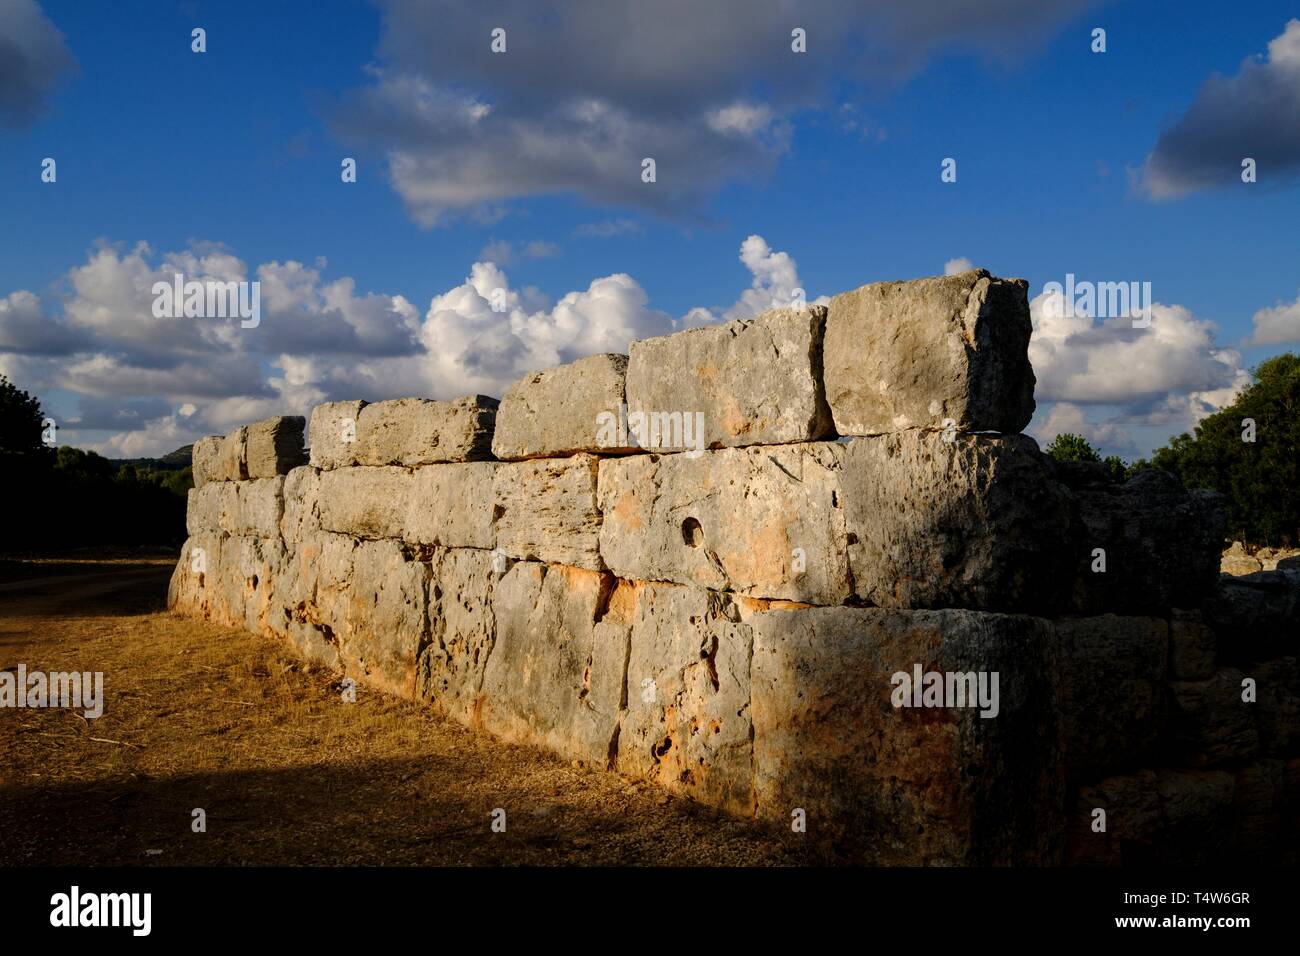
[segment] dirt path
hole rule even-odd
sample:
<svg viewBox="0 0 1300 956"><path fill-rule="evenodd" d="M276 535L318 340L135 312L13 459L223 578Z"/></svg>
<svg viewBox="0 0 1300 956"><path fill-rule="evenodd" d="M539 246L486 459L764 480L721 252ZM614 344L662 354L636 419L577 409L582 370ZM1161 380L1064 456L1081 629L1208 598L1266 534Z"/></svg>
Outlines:
<svg viewBox="0 0 1300 956"><path fill-rule="evenodd" d="M357 703L345 704L331 674L306 669L278 643L236 630L172 616L162 608L171 562L135 561L0 562L0 669L103 671L104 715L92 722L67 709L0 708L0 865L376 864L399 865L783 864L805 862L803 839L784 830L737 821L613 774L581 770L533 749L501 745L433 716L426 708L359 689ZM491 813L498 807L506 811L506 833L491 832ZM194 809L206 811L206 833L192 832Z"/></svg>

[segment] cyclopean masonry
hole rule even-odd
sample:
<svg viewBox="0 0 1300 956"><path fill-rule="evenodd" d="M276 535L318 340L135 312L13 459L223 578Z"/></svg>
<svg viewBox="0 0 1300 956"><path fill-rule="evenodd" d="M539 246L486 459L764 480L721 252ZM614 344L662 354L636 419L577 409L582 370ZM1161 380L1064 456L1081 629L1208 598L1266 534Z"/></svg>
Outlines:
<svg viewBox="0 0 1300 956"><path fill-rule="evenodd" d="M629 358L604 354L527 376L503 398L326 403L312 411L306 458L302 418L272 418L195 444L186 547L172 579L168 603L177 610L289 641L303 657L498 737L642 779L734 814L787 825L802 811L809 836L837 858L880 864L1183 863L1223 858L1295 862L1300 761L1300 695L1294 639L1300 622L1300 571L1219 579L1223 521L1217 495L1186 490L1161 471L1113 485L1099 469L1054 464L1020 430L1034 411L1026 283L972 273L864 287L817 306L632 343ZM894 706L895 675L925 672L996 680L997 707ZM670 411L703 418L698 445L651 444L601 425Z"/></svg>

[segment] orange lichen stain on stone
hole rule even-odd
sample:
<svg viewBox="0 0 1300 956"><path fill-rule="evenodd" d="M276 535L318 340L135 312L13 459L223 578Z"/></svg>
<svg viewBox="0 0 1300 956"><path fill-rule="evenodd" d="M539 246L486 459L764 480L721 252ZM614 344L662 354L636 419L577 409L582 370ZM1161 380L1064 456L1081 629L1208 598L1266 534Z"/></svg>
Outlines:
<svg viewBox="0 0 1300 956"><path fill-rule="evenodd" d="M742 607L743 611L750 613L765 613L772 611L809 609L815 605L802 602L780 599L755 598L739 595L735 599Z"/></svg>
<svg viewBox="0 0 1300 956"><path fill-rule="evenodd" d="M627 532L635 532L640 530L643 524L642 520L640 504L635 493L625 493L619 497L610 515L617 520Z"/></svg>
<svg viewBox="0 0 1300 956"><path fill-rule="evenodd" d="M749 431L753 425L752 416L746 415L741 409L733 397L729 397L728 401L719 411L719 423L724 433L733 437L742 435Z"/></svg>
<svg viewBox="0 0 1300 956"><path fill-rule="evenodd" d="M745 535L740 553L725 556L724 561L733 579L748 581L758 586L772 586L784 584L786 577L786 569L789 553L787 528L785 522L775 521L762 525Z"/></svg>
<svg viewBox="0 0 1300 956"><path fill-rule="evenodd" d="M620 578L616 580L614 588L609 598L608 605L603 619L615 623L626 624L631 622L636 611L643 585L638 583Z"/></svg>

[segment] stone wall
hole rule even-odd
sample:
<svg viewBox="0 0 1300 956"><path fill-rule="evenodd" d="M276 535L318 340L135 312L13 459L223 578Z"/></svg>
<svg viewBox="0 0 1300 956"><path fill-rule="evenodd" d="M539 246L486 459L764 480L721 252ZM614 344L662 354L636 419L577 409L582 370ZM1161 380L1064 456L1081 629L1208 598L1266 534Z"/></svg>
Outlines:
<svg viewBox="0 0 1300 956"><path fill-rule="evenodd" d="M172 608L290 641L303 657L388 692L424 701L454 721L591 766L631 775L734 814L805 828L835 858L882 864L1125 863L1245 858L1295 862L1300 776L1300 700L1294 642L1300 617L1300 571L1220 579L1221 502L1154 470L1118 486L1087 465L1056 465L1020 433L1034 411L1026 283L974 271L956 276L867 286L817 306L632 343L629 356L597 355L523 378L501 398L330 403L313 409L307 457L303 418L274 418L196 443L187 541L168 594ZM897 706L896 674L997 675L996 714L968 706Z"/></svg>

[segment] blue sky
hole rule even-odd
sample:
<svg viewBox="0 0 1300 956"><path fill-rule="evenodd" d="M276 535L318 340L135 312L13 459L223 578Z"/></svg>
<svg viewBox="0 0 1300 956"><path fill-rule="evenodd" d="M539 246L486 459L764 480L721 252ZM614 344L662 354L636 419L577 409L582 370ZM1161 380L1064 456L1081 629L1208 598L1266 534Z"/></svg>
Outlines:
<svg viewBox="0 0 1300 956"><path fill-rule="evenodd" d="M939 274L952 259L1029 280L1031 298L1068 273L1096 281L1150 281L1158 333L1144 336L1101 322L1043 327L1036 437L1080 429L1109 451L1142 455L1227 400L1259 359L1300 346L1300 190L1300 25L1294 4L1168 4L989 1L977 16L957 3L918 2L906 16L875 4L762 2L700 20L688 4L638 21L649 4L555 5L562 14L541 23L525 3L83 3L0 0L0 50L26 50L31 61L0 72L0 371L39 396L63 428L60 438L117 455L158 453L243 421L336 398L499 391L525 371L700 321L743 316L796 281L811 300L871 282ZM260 329L151 330L147 286L182 260L193 274L262 277L265 317ZM1218 156L1257 156L1260 181L1246 185ZM509 313L491 312L480 292L504 284L511 290ZM790 52L789 28L807 22L809 53ZM640 156L656 156L658 183L639 181ZM507 28L507 52L490 53L488 30ZM358 159L358 182L340 182L342 157ZM944 157L957 159L957 183L939 181ZM57 183L41 182L42 158L57 159ZM192 28L207 30L207 52L191 52ZM1106 53L1090 51L1092 28L1106 29Z"/></svg>

